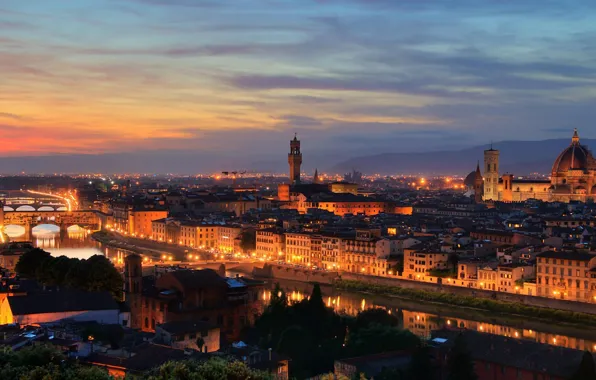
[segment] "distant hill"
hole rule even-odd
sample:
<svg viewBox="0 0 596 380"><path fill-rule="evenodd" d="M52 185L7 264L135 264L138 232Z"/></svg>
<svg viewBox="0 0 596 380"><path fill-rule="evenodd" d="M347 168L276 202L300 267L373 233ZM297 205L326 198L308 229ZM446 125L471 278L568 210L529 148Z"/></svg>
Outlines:
<svg viewBox="0 0 596 380"><path fill-rule="evenodd" d="M173 173L184 174L213 173L226 170L268 171L282 173L287 172L287 153L273 146L271 150L244 155L239 152L169 151L153 151L88 155L82 154L58 154L45 156L7 157L0 157L0 174L35 173L131 173ZM366 174L466 174L475 169L477 160L483 161L483 151L489 147L485 145L460 150L405 153L386 153L349 158L350 150L335 150L331 147L325 151L303 152L304 158L303 171L312 173L316 167L320 172L343 173L356 169ZM507 141L495 143L494 148L501 151L501 172L510 172L521 175L533 172L548 172L559 153L570 144L570 139L558 139L539 141ZM582 144L596 147L596 140L582 139Z"/></svg>
<svg viewBox="0 0 596 380"><path fill-rule="evenodd" d="M384 174L466 174L475 169L478 161L482 163L484 150L489 148L488 144L455 151L446 151L403 153L387 153L357 157L343 161L329 168L330 172L344 173L355 169L367 174L377 173ZM500 171L523 175L534 172L549 173L555 160L562 150L570 144L570 139L553 139L540 141L505 141L496 143L492 146L500 151ZM581 139L582 145L591 146L596 146L596 140L590 139Z"/></svg>

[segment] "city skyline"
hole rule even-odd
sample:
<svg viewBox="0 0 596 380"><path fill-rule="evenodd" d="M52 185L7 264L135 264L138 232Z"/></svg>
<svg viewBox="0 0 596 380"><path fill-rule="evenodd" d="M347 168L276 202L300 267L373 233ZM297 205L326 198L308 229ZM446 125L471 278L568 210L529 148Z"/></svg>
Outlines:
<svg viewBox="0 0 596 380"><path fill-rule="evenodd" d="M596 113L593 109L595 64L590 53L595 49L589 22L595 11L584 1L568 5L549 3L538 8L528 1L505 4L466 1L447 7L439 1L404 2L344 0L309 2L275 2L247 1L240 6L230 1L147 0L113 1L31 1L26 3L8 0L1 5L0 68L4 75L0 105L1 156L184 150L224 156L231 151L239 155L270 149L285 155L285 142L297 130L309 155L351 151L353 156L384 152L455 149L504 140L539 140L565 137L576 126L585 138L594 138L589 126Z"/></svg>

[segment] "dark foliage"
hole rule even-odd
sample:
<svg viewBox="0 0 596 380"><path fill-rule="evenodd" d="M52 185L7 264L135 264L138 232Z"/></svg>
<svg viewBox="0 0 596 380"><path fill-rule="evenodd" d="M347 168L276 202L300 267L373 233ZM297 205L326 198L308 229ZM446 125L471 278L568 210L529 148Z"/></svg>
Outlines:
<svg viewBox="0 0 596 380"><path fill-rule="evenodd" d="M110 292L117 301L121 298L122 278L119 272L105 256L95 255L86 260L81 260L62 256L55 258L45 251L39 249L35 249L23 254L16 266L16 272L22 276L35 279L45 285L64 287L85 291L99 292L104 291Z"/></svg>
<svg viewBox="0 0 596 380"><path fill-rule="evenodd" d="M579 368L576 372L569 380L596 380L596 367L593 356L589 351L585 351L582 357Z"/></svg>
<svg viewBox="0 0 596 380"><path fill-rule="evenodd" d="M448 374L447 375L447 380L476 380L477 378L474 367L474 363L468 350L468 348L463 335L459 334L456 338L453 346L448 354L447 367Z"/></svg>

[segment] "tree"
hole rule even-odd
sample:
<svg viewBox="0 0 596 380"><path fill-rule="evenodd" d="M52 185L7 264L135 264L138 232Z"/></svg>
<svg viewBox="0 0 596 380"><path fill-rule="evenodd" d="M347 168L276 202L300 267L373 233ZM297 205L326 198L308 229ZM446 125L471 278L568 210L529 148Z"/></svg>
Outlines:
<svg viewBox="0 0 596 380"><path fill-rule="evenodd" d="M324 304L320 287L315 285L310 298L290 305L285 293L277 283L272 293L270 303L263 314L256 322L256 329L260 338L259 344L263 349L274 348L278 352L292 357L291 376L299 378L307 378L333 369L334 360L340 356L345 335L345 325L342 319Z"/></svg>
<svg viewBox="0 0 596 380"><path fill-rule="evenodd" d="M252 230L248 229L250 230L246 230L241 233L241 237L240 246L245 253L247 253L256 249L256 230Z"/></svg>
<svg viewBox="0 0 596 380"><path fill-rule="evenodd" d="M377 324L376 323L367 327L359 329L355 331L351 331L348 339L347 350L349 355L354 357L392 351L409 350L419 346L420 342L419 338L408 330L402 330L395 327Z"/></svg>
<svg viewBox="0 0 596 380"><path fill-rule="evenodd" d="M238 361L233 361L220 358L213 358L203 362L191 360L172 362L166 363L152 371L147 378L150 380L177 380L181 379L188 380L218 380L222 379L237 380L268 380L273 378L268 373L251 369L243 363Z"/></svg>
<svg viewBox="0 0 596 380"><path fill-rule="evenodd" d="M199 336L196 341L197 348L202 352L205 344L205 342L203 338Z"/></svg>
<svg viewBox="0 0 596 380"><path fill-rule="evenodd" d="M84 367L73 361L69 361L65 356L52 346L44 345L36 345L23 348L18 351L4 350L0 352L0 378L5 379L54 380L114 380L105 370L96 367Z"/></svg>
<svg viewBox="0 0 596 380"><path fill-rule="evenodd" d="M15 271L20 275L29 278L36 278L37 273L39 268L43 265L45 261L51 258L51 254L38 248L36 248L23 253L21 256L15 267Z"/></svg>
<svg viewBox="0 0 596 380"><path fill-rule="evenodd" d="M464 336L460 333L456 338L453 346L448 354L447 365L448 373L447 380L476 380L477 376L475 372L473 360L469 352Z"/></svg>
<svg viewBox="0 0 596 380"><path fill-rule="evenodd" d="M110 292L116 300L120 300L121 296L123 280L119 272L106 257L99 255L95 255L86 260L82 260L61 256L57 258L51 257L50 254L42 250L34 249L22 255L16 267L17 273L29 278L33 278L45 285L63 286L84 291L97 292L101 292L105 291Z"/></svg>
<svg viewBox="0 0 596 380"><path fill-rule="evenodd" d="M359 313L354 324L354 330L367 327L373 324L376 324L396 327L399 323L398 318L394 316L389 314L386 310L379 308L373 308L365 310Z"/></svg>
<svg viewBox="0 0 596 380"><path fill-rule="evenodd" d="M375 375L374 379L377 380L400 380L404 379L403 373L404 372L397 368L390 368L384 367L378 375ZM418 378L414 378L412 379L418 380Z"/></svg>
<svg viewBox="0 0 596 380"><path fill-rule="evenodd" d="M85 290L90 291L109 291L115 299L120 300L122 295L123 278L110 261L104 256L98 255L94 255L82 263L87 269L87 274Z"/></svg>
<svg viewBox="0 0 596 380"><path fill-rule="evenodd" d="M457 268L459 260L457 253L453 253L449 255L448 260L452 267L452 270L457 273Z"/></svg>
<svg viewBox="0 0 596 380"><path fill-rule="evenodd" d="M435 369L431 360L431 351L429 346L423 345L414 351L410 365L408 371L412 379L421 380L434 380L436 377Z"/></svg>
<svg viewBox="0 0 596 380"><path fill-rule="evenodd" d="M585 351L582 357L579 367L575 373L569 380L596 380L596 368L593 356L589 351Z"/></svg>

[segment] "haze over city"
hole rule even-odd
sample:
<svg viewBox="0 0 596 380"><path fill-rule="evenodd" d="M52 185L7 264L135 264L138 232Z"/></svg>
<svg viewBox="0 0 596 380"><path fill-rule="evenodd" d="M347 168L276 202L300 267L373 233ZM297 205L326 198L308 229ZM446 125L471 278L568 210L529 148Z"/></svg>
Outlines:
<svg viewBox="0 0 596 380"><path fill-rule="evenodd" d="M310 160L306 167L332 166L345 159L371 154L461 149L506 140L564 139L564 148L574 127L580 128L583 138L595 138L594 82L596 41L592 23L596 10L589 1L545 2L538 7L534 1L499 2L489 1L373 1L355 0L295 1L91 0L4 0L0 6L0 134L1 156L30 156L146 152L160 154L184 151L204 154L200 158L221 169L240 157L268 169L274 157L284 157L287 141L298 131ZM91 163L105 158L89 158Z"/></svg>

